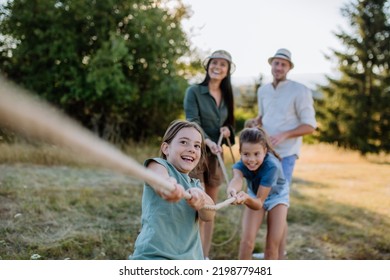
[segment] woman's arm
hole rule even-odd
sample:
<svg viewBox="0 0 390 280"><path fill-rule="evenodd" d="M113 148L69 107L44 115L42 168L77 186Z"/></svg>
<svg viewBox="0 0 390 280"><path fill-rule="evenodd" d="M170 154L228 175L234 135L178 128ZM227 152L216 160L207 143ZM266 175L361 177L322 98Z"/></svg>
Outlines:
<svg viewBox="0 0 390 280"><path fill-rule="evenodd" d="M209 138L206 138L205 141L205 143L211 152L216 155L216 154L221 153L223 152L222 147L217 145L217 143L216 143Z"/></svg>

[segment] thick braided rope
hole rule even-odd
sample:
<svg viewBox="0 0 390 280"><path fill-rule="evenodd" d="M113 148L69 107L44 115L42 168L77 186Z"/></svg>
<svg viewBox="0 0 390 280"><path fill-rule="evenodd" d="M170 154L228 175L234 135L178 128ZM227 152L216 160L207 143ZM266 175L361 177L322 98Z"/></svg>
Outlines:
<svg viewBox="0 0 390 280"><path fill-rule="evenodd" d="M224 162L220 153L217 153L217 158L220 165L227 184L227 185L229 184L229 180L226 169L224 163ZM223 137L223 135L221 132L217 145L220 146L221 146L222 141Z"/></svg>
<svg viewBox="0 0 390 280"><path fill-rule="evenodd" d="M220 153L217 153L217 155L218 161L221 167L222 171L224 175L227 186L229 185L229 179L224 162ZM216 210L220 209L229 205L237 199L233 197L231 197L220 203L216 204L213 208ZM223 138L223 134L221 133L217 143L218 146L221 146ZM205 208L210 210L214 210L214 209L210 209L205 207ZM230 140L229 142L228 141L230 147Z"/></svg>
<svg viewBox="0 0 390 280"><path fill-rule="evenodd" d="M233 163L237 162L236 161L232 150L232 146L229 138L225 138L227 139L227 141L231 155L232 159L233 159Z"/></svg>
<svg viewBox="0 0 390 280"><path fill-rule="evenodd" d="M218 203L215 205L207 205L203 208L205 209L210 210L218 210L224 207L228 206L236 200L236 198L234 197L230 197L232 198L229 198L222 202Z"/></svg>

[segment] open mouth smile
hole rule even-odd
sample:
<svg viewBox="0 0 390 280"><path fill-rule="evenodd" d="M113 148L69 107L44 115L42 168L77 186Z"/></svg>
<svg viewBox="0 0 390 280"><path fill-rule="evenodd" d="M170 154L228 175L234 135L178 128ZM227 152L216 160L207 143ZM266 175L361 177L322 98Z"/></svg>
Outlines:
<svg viewBox="0 0 390 280"><path fill-rule="evenodd" d="M184 161L192 163L193 161L194 163L194 158L189 156L183 156L181 157Z"/></svg>

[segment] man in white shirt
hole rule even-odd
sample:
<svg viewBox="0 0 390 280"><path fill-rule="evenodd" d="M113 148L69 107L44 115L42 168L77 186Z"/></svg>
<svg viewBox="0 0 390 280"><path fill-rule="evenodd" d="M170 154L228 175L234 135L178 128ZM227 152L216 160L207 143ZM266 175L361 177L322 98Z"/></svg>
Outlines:
<svg viewBox="0 0 390 280"><path fill-rule="evenodd" d="M286 49L279 49L274 56L268 59L273 77L273 82L260 87L257 94L259 113L257 119L258 123L263 127L270 137L271 142L276 152L281 156L283 169L285 177L291 184L293 170L295 165L295 161L299 155L302 143L302 136L313 133L317 126L315 118L315 113L311 91L305 85L287 79L288 72L293 69L294 65L291 59L291 52ZM285 251L285 244L280 250L282 256ZM287 224L284 234L286 242L287 234Z"/></svg>

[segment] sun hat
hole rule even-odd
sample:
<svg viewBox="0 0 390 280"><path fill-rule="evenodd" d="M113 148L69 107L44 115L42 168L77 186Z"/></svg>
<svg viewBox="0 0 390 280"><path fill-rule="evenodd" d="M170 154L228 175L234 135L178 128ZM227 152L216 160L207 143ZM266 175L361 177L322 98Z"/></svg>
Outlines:
<svg viewBox="0 0 390 280"><path fill-rule="evenodd" d="M292 56L290 51L284 48L278 49L274 56L269 58L268 61L269 64L271 64L273 59L278 58L286 60L290 63L291 69L295 68L294 67L294 65L291 59Z"/></svg>
<svg viewBox="0 0 390 280"><path fill-rule="evenodd" d="M231 74L235 71L236 67L234 63L232 61L232 57L230 53L224 50L218 50L216 51L215 51L202 62L203 66L207 71L207 67L210 60L216 58L220 58L224 59L228 61L230 65L230 74Z"/></svg>

